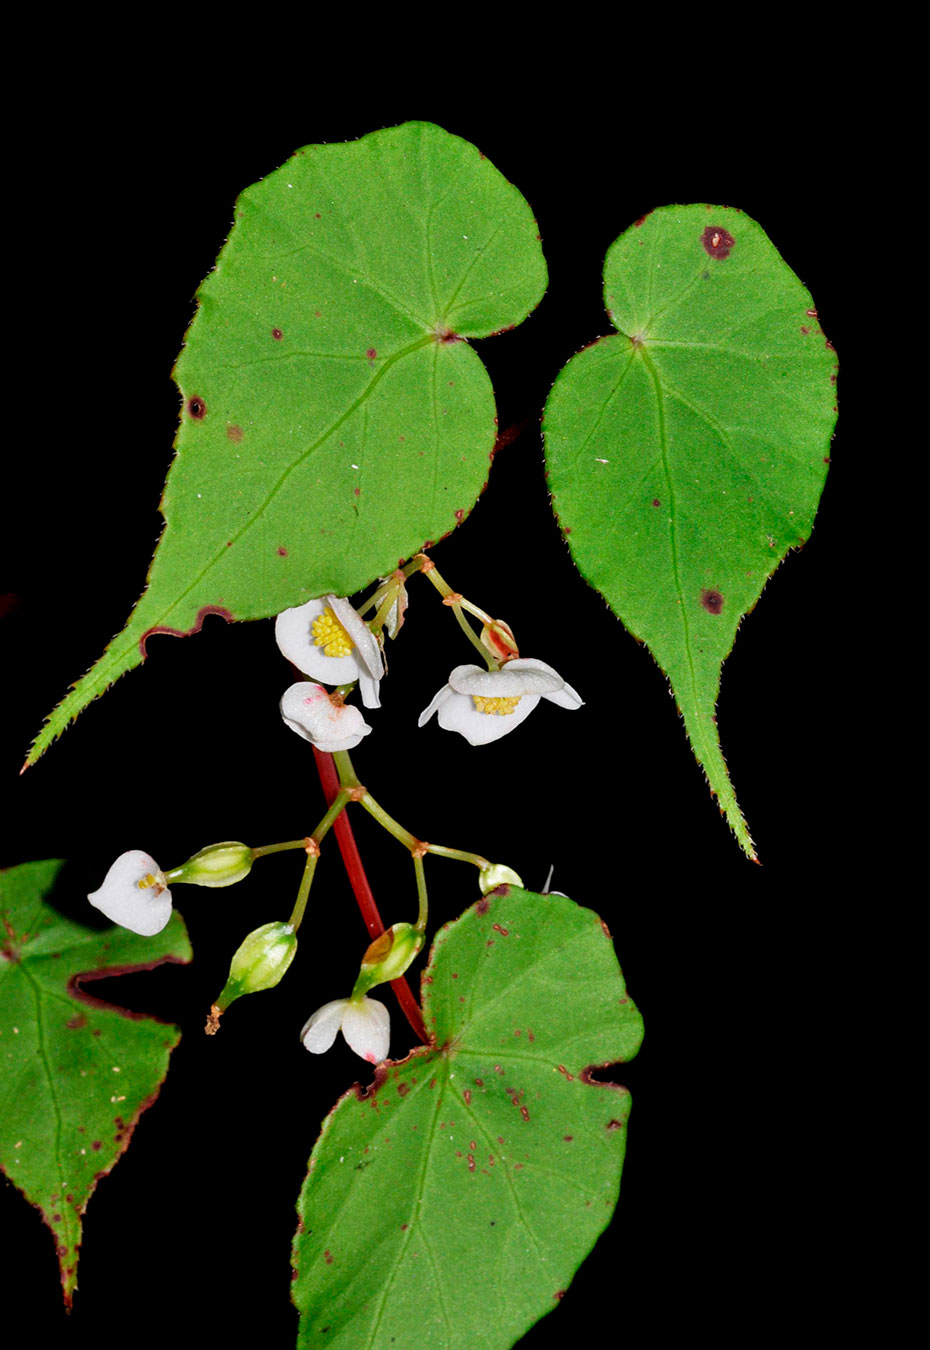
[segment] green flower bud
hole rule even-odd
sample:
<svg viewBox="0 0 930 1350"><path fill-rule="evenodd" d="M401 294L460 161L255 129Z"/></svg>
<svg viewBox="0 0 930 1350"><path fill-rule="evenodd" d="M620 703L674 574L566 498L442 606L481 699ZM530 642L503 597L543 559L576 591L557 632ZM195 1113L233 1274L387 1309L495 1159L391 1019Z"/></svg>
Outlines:
<svg viewBox="0 0 930 1350"><path fill-rule="evenodd" d="M502 884L512 884L523 888L523 881L516 872L503 864L490 864L489 866L481 870L479 876L479 884L482 894L486 894Z"/></svg>
<svg viewBox="0 0 930 1350"><path fill-rule="evenodd" d="M239 842L222 842L204 848L178 867L171 870L165 877L172 883L177 882L213 887L224 887L235 883L247 876L252 867L253 851L249 846Z"/></svg>
<svg viewBox="0 0 930 1350"><path fill-rule="evenodd" d="M291 925L280 922L271 922L260 927L248 935L233 956L227 981L211 1010L206 1029L208 1034L214 1034L218 1028L220 1016L234 1000L244 995L275 987L287 971L296 953L297 939Z"/></svg>
<svg viewBox="0 0 930 1350"><path fill-rule="evenodd" d="M359 998L376 985L398 979L407 969L423 946L424 934L408 923L397 923L387 930L371 943L363 958L359 974L352 995L353 1000Z"/></svg>

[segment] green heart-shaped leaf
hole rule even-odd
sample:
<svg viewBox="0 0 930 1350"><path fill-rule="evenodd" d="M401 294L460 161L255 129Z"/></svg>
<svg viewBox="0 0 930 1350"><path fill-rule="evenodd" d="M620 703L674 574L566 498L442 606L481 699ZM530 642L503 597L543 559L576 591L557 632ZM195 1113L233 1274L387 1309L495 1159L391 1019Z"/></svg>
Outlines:
<svg viewBox="0 0 930 1350"><path fill-rule="evenodd" d="M753 844L730 782L716 729L715 709L722 667L742 617L755 604L767 579L787 552L808 539L826 474L836 410L836 356L819 325L812 298L756 223L734 208L694 205L656 210L620 236L607 253L604 275L607 310L618 332L581 351L560 372L546 406L544 422L549 487L575 563L633 635L647 643L672 685L696 757L744 851L755 859Z"/></svg>
<svg viewBox="0 0 930 1350"><path fill-rule="evenodd" d="M139 1116L155 1099L165 1075L170 1053L181 1037L178 1028L102 1002L84 987L94 979L192 959L183 920L175 912L166 928L154 938L141 938L121 928L93 930L63 917L45 901L63 864L55 860L29 863L0 872L0 919L4 928L0 950L0 1057L3 1067L3 1104L0 1113L0 1166L16 1186L39 1209L54 1237L65 1301L69 1306L76 1283L83 1214L99 1179L110 1171L127 1147Z"/></svg>
<svg viewBox="0 0 930 1350"><path fill-rule="evenodd" d="M596 914L562 898L500 887L438 933L423 980L424 1017L436 1048L418 1050L402 1063L381 1066L371 1089L346 1093L325 1121L299 1201L300 1227L294 1245L294 1299L301 1312L300 1347L386 1347L392 1344L438 1347L508 1347L561 1298L575 1271L612 1215L619 1189L630 1100L627 1089L592 1081L588 1070L635 1056L642 1037L641 1017L628 997L609 934Z"/></svg>
<svg viewBox="0 0 930 1350"><path fill-rule="evenodd" d="M468 342L521 323L545 291L546 269L532 212L523 197L475 147L431 124L411 122L346 144L308 146L239 197L230 238L198 293L198 309L174 373L183 401L177 449L161 506L166 522L144 593L126 627L54 712L30 751L31 764L92 699L144 658L147 638L156 632L197 632L208 612L240 620L271 616L323 593L351 594L451 529L470 511L486 480L496 434L495 403L487 370Z"/></svg>

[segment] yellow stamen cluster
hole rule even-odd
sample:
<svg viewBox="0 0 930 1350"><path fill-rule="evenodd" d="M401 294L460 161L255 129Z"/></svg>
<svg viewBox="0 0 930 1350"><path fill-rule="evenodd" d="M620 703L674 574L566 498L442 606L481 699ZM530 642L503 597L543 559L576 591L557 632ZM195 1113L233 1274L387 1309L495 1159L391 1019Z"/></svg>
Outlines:
<svg viewBox="0 0 930 1350"><path fill-rule="evenodd" d="M482 697L473 695L473 701L480 712L487 714L510 715L515 711L521 696L511 697Z"/></svg>
<svg viewBox="0 0 930 1350"><path fill-rule="evenodd" d="M165 887L159 879L151 874L147 874L137 882L139 889L153 888L156 896L160 894L164 891Z"/></svg>
<svg viewBox="0 0 930 1350"><path fill-rule="evenodd" d="M324 654L330 657L345 657L354 649L354 643L339 621L331 608L327 607L324 611L312 624L312 629L315 645L323 648Z"/></svg>

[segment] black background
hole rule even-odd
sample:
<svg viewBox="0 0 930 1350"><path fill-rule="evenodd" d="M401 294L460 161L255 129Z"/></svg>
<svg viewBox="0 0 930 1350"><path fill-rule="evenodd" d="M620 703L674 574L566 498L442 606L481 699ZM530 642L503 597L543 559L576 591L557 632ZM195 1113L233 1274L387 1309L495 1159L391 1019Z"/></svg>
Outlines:
<svg viewBox="0 0 930 1350"><path fill-rule="evenodd" d="M434 551L448 582L514 625L523 652L553 663L587 701L577 714L544 704L516 734L482 750L414 720L452 666L472 656L425 581L413 579L408 625L395 648L374 735L354 755L362 781L416 834L507 861L536 889L554 864L553 886L604 915L647 1030L642 1052L622 1073L634 1097L621 1199L613 1221L560 1306L524 1342L539 1347L590 1334L609 1316L608 1340L679 1341L699 1327L727 1344L790 1323L817 1287L851 1158L841 1107L845 1022L837 992L847 958L849 902L867 888L862 777L846 734L864 692L849 675L849 646L861 641L860 596L849 582L870 447L857 412L863 368L851 287L853 114L821 88L817 112L748 83L735 106L714 87L603 98L543 85L507 101L452 92L404 96L357 87L300 104L197 85L182 98L101 66L57 92L58 134L19 146L34 231L21 257L31 361L23 472L7 512L9 557L2 588L17 600L3 620L5 704L1 771L8 798L0 864L56 855L70 859L61 903L77 915L118 852L139 846L168 867L219 838L266 842L308 833L324 809L309 747L282 727L276 704L290 677L267 622L229 626L210 618L194 639L153 638L148 661L94 704L36 768L14 777L42 717L101 652L137 599L159 530L158 506L179 408L169 371L192 313L192 296L227 233L236 194L308 142L349 139L411 117L433 120L476 143L532 203L550 269L550 291L525 325L476 346L493 376L501 428L528 425L496 458L489 487L465 525ZM611 330L600 299L602 256L617 234L654 206L697 199L738 206L758 221L811 292L840 360L841 420L812 540L785 562L742 627L724 672L717 724L763 866L745 860L709 796L660 671L575 572L548 505L537 420L556 373L577 348ZM263 861L244 884L222 892L177 889L197 960L95 987L97 993L180 1024L184 1032L161 1095L88 1208L74 1313L61 1313L51 1237L11 1185L0 1187L5 1282L34 1300L35 1329L52 1344L124 1345L175 1334L179 1306L195 1313L208 1344L246 1345L246 1328L261 1324L263 1345L291 1346L297 1319L288 1299L293 1207L319 1122L339 1093L368 1071L343 1045L311 1059L296 1034L316 1005L349 992L365 937L333 843L324 851L297 962L277 992L237 1003L214 1040L202 1036L203 1018L245 931L288 913L300 874L295 854ZM356 817L357 833L385 919L413 916L412 870L401 848ZM452 918L477 897L471 868L428 859L433 923ZM411 1044L400 1015L393 1019L395 1056Z"/></svg>

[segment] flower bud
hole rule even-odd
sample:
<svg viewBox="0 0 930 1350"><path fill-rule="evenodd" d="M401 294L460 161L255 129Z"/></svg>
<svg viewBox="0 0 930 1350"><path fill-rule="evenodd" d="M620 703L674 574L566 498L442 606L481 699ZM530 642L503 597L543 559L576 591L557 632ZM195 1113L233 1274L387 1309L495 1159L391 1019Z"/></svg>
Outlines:
<svg viewBox="0 0 930 1350"><path fill-rule="evenodd" d="M357 999L375 985L398 979L407 969L423 946L424 934L409 923L398 923L388 929L372 942L364 955L352 997Z"/></svg>
<svg viewBox="0 0 930 1350"><path fill-rule="evenodd" d="M178 867L171 870L167 877L172 883L179 882L210 887L224 887L235 883L247 876L252 867L253 851L249 846L239 842L222 842L204 848Z"/></svg>
<svg viewBox="0 0 930 1350"><path fill-rule="evenodd" d="M275 987L285 974L296 953L297 939L292 926L279 921L263 925L249 934L234 954L225 986L211 1009L206 1030L213 1035L218 1028L219 1017L236 998Z"/></svg>
<svg viewBox="0 0 930 1350"><path fill-rule="evenodd" d="M482 644L496 657L500 660L506 661L519 655L519 650L511 628L501 620L493 620L482 626L480 637Z"/></svg>
<svg viewBox="0 0 930 1350"><path fill-rule="evenodd" d="M479 876L479 884L482 894L486 894L502 884L512 884L523 888L523 881L516 872L503 864L490 864L485 868L481 870Z"/></svg>

